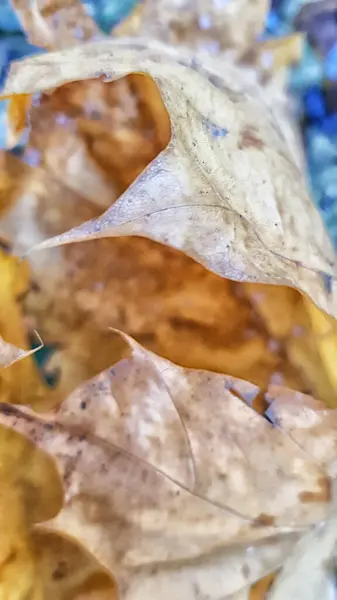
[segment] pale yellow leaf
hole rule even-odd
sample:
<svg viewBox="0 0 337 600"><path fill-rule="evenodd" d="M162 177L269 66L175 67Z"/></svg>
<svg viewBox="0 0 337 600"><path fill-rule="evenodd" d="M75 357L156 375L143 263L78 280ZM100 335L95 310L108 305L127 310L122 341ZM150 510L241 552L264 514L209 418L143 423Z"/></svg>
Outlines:
<svg viewBox="0 0 337 600"><path fill-rule="evenodd" d="M85 79L103 73L114 79L135 71L149 73L157 83L171 119L172 137L168 146L103 216L40 245L44 247L105 236L142 235L179 248L214 271L232 279L284 284L295 287L311 297L317 305L332 314L336 314L336 276L335 255L320 218L305 189L302 175L291 159L291 155L279 129L258 91L241 77L240 70L226 64L216 71L217 61L205 58L203 64L183 53L141 41L113 41L93 44L42 57L34 57L14 67L5 86L4 94L29 93L55 87L65 82Z"/></svg>
<svg viewBox="0 0 337 600"><path fill-rule="evenodd" d="M158 593L163 600L182 597L195 600L199 592L217 600L237 592L279 567L300 533L329 514L331 461L320 466L306 447L314 433L305 420L298 419L293 441L287 432L274 427L239 398L240 391L248 392L249 384L221 375L181 368L145 350L130 340L133 356L118 363L111 370L70 396L55 412L41 416L15 407L1 406L1 422L28 436L41 448L53 456L63 477L65 504L58 516L47 523L49 528L72 536L84 545L116 577L122 598L144 600ZM327 423L327 436L336 434L333 421ZM296 405L296 394L284 391L290 393ZM251 393L258 393L252 385Z"/></svg>

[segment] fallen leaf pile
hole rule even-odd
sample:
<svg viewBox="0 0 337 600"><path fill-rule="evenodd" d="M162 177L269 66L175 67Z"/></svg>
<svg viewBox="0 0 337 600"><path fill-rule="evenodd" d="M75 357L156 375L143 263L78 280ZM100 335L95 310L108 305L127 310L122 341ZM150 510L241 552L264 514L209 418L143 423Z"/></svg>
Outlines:
<svg viewBox="0 0 337 600"><path fill-rule="evenodd" d="M2 93L8 104L8 147L24 144L20 156L6 150L1 151L0 198L0 328L1 514L7 516L0 542L0 596L22 600L60 599L197 600L288 598L329 599L333 577L336 447L337 336L336 255L305 188L296 138L284 112L284 129L279 106L273 107L271 83L266 97L246 68L224 58L207 56L204 48L192 55L186 47L202 44L203 4L192 10L187 3L177 24L175 2L146 3L124 25L135 38L104 39L78 2L13 2L32 42L53 51L13 65ZM247 12L247 31L236 41L222 28L223 40L206 26L206 36L218 40L221 51L234 45L242 56L261 27L264 2L254 14ZM244 2L231 2L208 16L217 24L241 13ZM160 38L182 47L175 48L157 42ZM312 564L312 580L305 573Z"/></svg>

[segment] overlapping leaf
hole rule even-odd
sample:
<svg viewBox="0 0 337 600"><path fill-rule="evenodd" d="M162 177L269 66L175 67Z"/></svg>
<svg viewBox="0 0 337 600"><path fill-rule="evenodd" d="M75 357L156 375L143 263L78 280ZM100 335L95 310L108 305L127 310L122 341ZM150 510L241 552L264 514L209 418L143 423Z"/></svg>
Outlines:
<svg viewBox="0 0 337 600"><path fill-rule="evenodd" d="M32 439L41 448L54 456L63 478L66 502L57 517L47 523L49 529L74 536L90 550L116 577L122 597L139 600L160 592L161 598L178 598L183 590L185 598L196 598L197 591L216 600L237 592L259 577L278 567L303 528L328 514L331 495L330 476L334 474L334 457L327 454L322 461L320 447L311 444L319 426L332 450L336 448L336 431L330 412L330 419L307 397L287 409L287 394L281 390L270 390L274 417L282 418L284 429L280 431L246 405L245 399L257 393L257 389L244 382L220 375L178 367L132 343L132 356L120 362L108 373L68 398L57 411L42 418L33 413L2 405L1 422Z"/></svg>
<svg viewBox="0 0 337 600"><path fill-rule="evenodd" d="M300 289L331 314L336 315L335 257L319 219L311 205L272 108L264 105L259 92L235 68L168 50L159 45L125 41L98 45L28 61L10 80L4 94L46 92L39 100L39 111L32 106L30 143L25 158L39 165L25 181L24 192L1 224L13 244L23 250L74 225L76 228L43 246L108 236L139 235L177 247L213 271L232 279L286 284ZM331 497L330 477L335 477L335 413L327 414L309 398L271 388L273 418L282 423L285 433L280 433L245 405L238 395L252 403L261 400L254 385L219 376L183 370L135 346L132 357L117 365L114 371L67 399L57 412L44 417L16 408L2 407L2 421L29 436L57 459L66 491L65 507L48 526L82 541L118 579L122 596L132 600L153 596L194 598L204 592L214 600L232 594L248 597L247 585L266 573L278 568L302 528L328 514ZM233 372L265 385L271 375L244 353L245 343L231 363L232 350L227 346L235 328L222 328L217 348L228 347L214 358L212 343L205 349L205 338L191 333L197 321L211 324L213 339L224 314L232 326L234 316L252 318L247 296L265 322L264 331L272 335L273 352L261 352L262 361L285 352L302 371L302 376L286 373L297 389L320 384L324 399L330 398L335 387L333 322L289 289L281 288L276 304L271 293L245 283L243 289L217 277L175 251L138 238L97 241L31 255L33 274L44 287L40 300L30 297L24 305L39 317L52 338L62 322L62 338L77 305L83 308L78 328L69 329L67 358L62 378L74 386L114 362L126 349L114 341L102 347L102 333L111 324L135 329L147 344L180 362ZM120 138L109 135L117 122L105 97L106 90L125 90L133 83L154 124L157 153L146 152L143 166L122 177L123 160L109 157L110 149L121 149ZM154 282L169 263L193 274L189 295L179 297L177 281L173 279L175 294L167 304L161 296L161 328L155 325L158 307L150 294L138 293L142 274L152 273ZM116 303L117 317L111 318L112 280L116 280L116 266L122 259L130 281L130 263L146 269L130 285L128 298L135 297L131 309ZM103 85L101 79L113 79L134 72L149 73L158 85L171 118L172 141L139 177L142 170L168 142L170 127L157 127L164 110L152 81L141 75L129 75L127 80ZM205 281L202 298L185 344L179 349L182 322L186 326L200 281ZM298 321L297 308L311 319L304 318L305 344L293 340ZM206 311L223 289L227 300L218 304L219 318L212 320ZM234 553L232 545L242 543L251 545ZM55 115L59 116L68 130L56 127ZM83 285L96 273L94 289ZM142 132L136 147L138 155L144 139ZM38 306L54 296L54 305ZM117 195L131 183L131 187L115 202ZM144 296L149 307L144 321ZM97 213L111 204L101 219ZM63 397L72 388L63 384ZM99 275L97 265L107 265ZM275 320L276 309L283 317ZM67 282L61 293L60 281Z"/></svg>
<svg viewBox="0 0 337 600"><path fill-rule="evenodd" d="M307 294L322 308L335 315L336 311L335 256L320 219L307 194L302 179L292 161L281 133L263 105L240 77L240 71L230 67L218 78L206 59L203 65L156 45L148 46L141 42L110 41L85 46L25 61L23 69L19 64L11 72L4 91L6 95L41 91L70 81L83 80L105 72L114 79L133 71L142 71L151 75L158 85L171 118L172 138L168 147L104 215L49 242L43 247L111 235L143 235L181 249L211 269L226 277L286 284L297 287Z"/></svg>
<svg viewBox="0 0 337 600"><path fill-rule="evenodd" d="M29 258L32 284L27 290L22 305L29 333L38 330L53 354L47 365L48 370L59 373L59 398L64 397L77 383L89 378L121 357L125 349L107 330L111 326L122 328L152 350L184 366L211 369L247 379L265 388L273 375L289 387L314 393L331 404L334 404L334 385L328 380L301 296L291 289L247 284L243 287L216 276L178 252L145 239L124 237L94 241L89 244L69 245L47 253L32 253ZM24 254L33 245L99 214L100 210L115 201L118 193L127 187L164 145L169 131L169 123L153 81L141 76L132 76L128 79L106 84L99 80L71 84L43 96L30 109L30 137L21 162L8 153L6 160L15 176L15 196L0 223L0 234L16 254ZM17 108L11 114L20 115L20 99L14 97L10 103Z"/></svg>

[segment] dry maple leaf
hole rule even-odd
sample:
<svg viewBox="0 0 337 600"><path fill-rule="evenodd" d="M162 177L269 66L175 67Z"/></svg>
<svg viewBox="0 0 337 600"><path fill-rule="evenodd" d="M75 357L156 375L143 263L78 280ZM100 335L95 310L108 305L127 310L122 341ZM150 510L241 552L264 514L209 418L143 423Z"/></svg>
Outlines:
<svg viewBox="0 0 337 600"><path fill-rule="evenodd" d="M259 564L264 551L269 558L268 566L264 565L261 569L260 563L258 566L257 572L252 573L250 570L251 565L249 561L244 564L249 564L249 570L249 575L243 571L244 578L246 581L242 582L242 577L239 583L235 578L231 579L230 584L230 594L234 590L239 588L244 584L246 585L249 581L253 581L259 576L271 569L277 567L280 563L285 552L287 552L289 547L289 539L285 538L281 542L285 544L280 546L280 541L278 538L276 549L275 544L272 540L271 545L262 546L264 547L259 548ZM314 325L314 331L315 335L323 336L321 341L318 345L318 350L322 357L324 357L323 363L326 364L327 356L331 355L331 349L335 352L335 340L329 337L328 343L326 345L326 337L327 330L331 325L319 311L315 311L313 308L309 308L309 314L313 315L312 321ZM151 573L151 582L146 578L148 574L141 573L136 580L136 584L131 584L131 592L128 590L129 597L135 597L139 598L139 594L141 595L145 593L145 597L149 590L148 586L154 586L149 588L154 590L153 594L154 593L158 593L158 587L155 587L157 584L165 586L165 594L166 592L166 585L167 577L161 577L154 573ZM327 501L329 494L326 485L327 482L323 483L323 480L321 480L322 490L318 492L318 497L317 495L317 491L310 490L305 490L300 498L303 502L308 503L319 501L321 495L321 499L324 500L324 495ZM186 583L186 567L184 570L183 575L185 585L189 585L190 580L192 580L194 585L194 579L200 577L202 581L202 585L206 585L206 590L208 585L203 578L202 580L203 574L202 569L199 564L193 573L193 568L187 570L188 574ZM323 289L322 296L326 295L325 299L331 295L333 284L334 283L330 275L323 270L323 279L325 290ZM248 143L248 147L252 147L253 142L253 147L257 147L259 150L259 138L257 138L255 132L249 128L248 131L245 131L243 137ZM256 525L263 525L266 527L271 524L270 514L262 513L258 517ZM230 562L228 556L225 557L225 562L228 570L230 564L233 568L233 565L237 565L240 560L242 561L242 551L241 553L239 559L232 555L232 562ZM241 393L244 386L246 395L248 392L248 397L251 399L255 392L251 387L249 390L249 384L244 384L241 382L239 386ZM327 436L329 440L330 444L329 449L334 452L334 445L330 442L334 442L333 431L331 434L331 427L327 426ZM218 137L225 128L221 129L213 128L214 123L208 123L211 127L212 136ZM236 594L235 598L246 598L250 597L253 592L249 593L248 588L241 593L241 590L238 597ZM56 161L56 166L59 169L54 172L57 174L57 178L61 179L61 181L64 174L62 171L62 165L57 165ZM214 577L214 572L213 568L214 564L212 564L210 569L210 563L206 567L207 574L209 577L211 572L212 574L211 580ZM326 469L330 474L329 467L329 458L330 456L328 452L328 457L325 456L324 461L324 470ZM303 439L303 435L301 439L304 445L309 440L312 444L312 439L310 439L310 434L308 437L308 431L305 431L304 436L304 442ZM192 593L195 594L199 591L199 579L197 584L192 586ZM335 382L334 372L332 367L329 371L329 376L332 375L333 382ZM332 297L332 303L324 306L329 308L330 311L333 312L332 306L334 301ZM308 282L312 273L307 273L304 279L307 283ZM218 571L220 563L217 556L216 561L216 568ZM23 423L22 430L26 431L25 427L25 414L23 417ZM51 156L50 164L55 166L54 158ZM89 191L89 187L88 190L85 181L82 185L85 187L85 191ZM333 361L328 359L329 367L333 366L332 365ZM81 165L82 167L85 163L81 157L80 161ZM49 593L56 593L56 589L53 589L53 592L49 589ZM181 581L181 580L178 575L177 579L178 585ZM241 141L238 145L240 150L244 149L239 145L243 143ZM282 272L282 268L278 267L277 271L279 276L278 270ZM296 268L303 266L295 263ZM271 549L274 549L275 555L271 553ZM61 529L63 528L62 517L61 519ZM37 419L39 426L42 422ZM69 184L69 177L67 181L66 179L66 184ZM159 238L166 242L166 238ZM177 588L180 590L176 593L181 593L181 588ZM252 91L253 90L249 90L248 97ZM291 392L290 395L293 401L293 396ZM85 542L87 545L88 540L85 538ZM314 295L316 302L318 297ZM284 392L282 392L282 398L284 398ZM50 427L50 423L44 424ZM101 159L103 158L104 152L101 155ZM143 81L149 81L144 78L143 77ZM104 558L103 557L103 562L107 563ZM265 307L263 303L263 310L265 310ZM54 420L53 421L52 426L55 425ZM42 427L40 427L40 431L43 431ZM226 570L224 570L224 574L227 574ZM248 99L246 94L245 101ZM20 411L19 414L19 423L20 421ZM283 280L279 278L278 282ZM302 280L300 283L304 286ZM291 544L294 538L291 538ZM285 282L289 283L289 279ZM330 336L329 331L327 336ZM10 412L7 408L7 413ZM248 296L249 294L249 287L248 289ZM170 575L172 578L172 571ZM309 281L310 285L313 284ZM330 258L332 256L330 252ZM323 424L323 430L324 428L324 422ZM48 534L52 536L52 533ZM173 596L167 596L171 598ZM307 399L305 402L308 403ZM304 249L304 244L302 249ZM185 250L187 249L183 246ZM295 261L298 262L296 258ZM314 266L314 271L316 268ZM332 340L333 346L331 344ZM216 589L216 594L218 591ZM94 189L94 186L91 188ZM294 280L291 281L294 283ZM82 422L79 423L82 425ZM122 580L122 577L119 578ZM129 585L129 581L127 585ZM275 405L274 408L275 411ZM14 412L15 415L15 409Z"/></svg>
<svg viewBox="0 0 337 600"><path fill-rule="evenodd" d="M106 73L113 79L134 71L149 73L158 85L171 120L172 136L169 145L101 218L96 219L39 246L45 247L106 236L143 235L181 249L210 269L232 279L284 284L299 288L313 299L319 307L336 316L336 278L335 255L320 218L305 189L302 176L292 161L285 141L254 86L247 86L240 76L240 71L227 65L215 71L216 62L205 58L203 64L188 56L156 44L147 44L142 41L110 41L85 46L30 59L13 67L4 90L5 95L31 93L57 87L63 83L93 77L99 73Z"/></svg>
<svg viewBox="0 0 337 600"><path fill-rule="evenodd" d="M334 406L335 386L328 382L325 363L320 357L315 337L302 298L298 292L284 287L253 284L236 284L211 273L181 253L145 239L124 237L97 240L88 244L76 244L42 253L34 253L30 256L31 284L21 302L27 332L32 338L35 329L39 331L46 344L55 349L47 370L59 369L57 389L64 396L80 382L90 377L121 357L125 353L120 340L107 331L110 326L121 328L152 350L183 366L210 369L247 379L263 388L267 387L270 379L276 377L288 387L312 393ZM17 254L26 252L32 244L98 213L97 205L74 191L78 175L81 182L81 170L70 171L64 186L66 168L55 173L50 166L48 143L44 152L40 141L42 167L27 169L21 186L22 192L0 223L0 231ZM45 113L37 111L32 117L32 123L39 123L38 133L43 126ZM333 333L326 332L325 341L328 345ZM38 138L33 126L31 138ZM32 149L31 142L27 150L28 157Z"/></svg>
<svg viewBox="0 0 337 600"><path fill-rule="evenodd" d="M30 254L33 284L22 304L31 329L37 329L45 341L57 349L51 363L61 370L60 388L65 392L82 380L92 376L93 359L90 348L95 347L95 373L123 355L123 350L106 331L110 325L124 330L152 350L184 366L211 369L248 379L265 389L272 377L295 389L312 393L334 406L336 383L333 375L334 353L321 352L321 331L311 327L305 303L295 291L281 287L246 284L241 288L208 272L183 255L145 239L127 237L101 240L89 244L69 245L47 253ZM15 203L11 204L0 224L0 231L16 254L26 253L32 245L99 215L100 211L114 202L168 142L170 133L169 119L154 82L146 76L134 74L118 81L105 83L100 79L69 83L55 90L44 93L31 105L29 142L23 157L24 169ZM14 131L23 120L21 108L25 110L28 95L10 98L10 112ZM334 342L335 324L330 322L331 333L324 332L324 344L330 347ZM5 158L14 173L20 170L20 162L10 154ZM245 140L249 145L256 138L247 130Z"/></svg>
<svg viewBox="0 0 337 600"><path fill-rule="evenodd" d="M129 341L132 345L132 355L70 397L55 411L42 417L14 406L1 404L1 423L30 438L37 446L53 456L62 475L65 494L64 506L57 516L45 524L50 530L71 535L85 546L116 577L121 597L130 600L160 596L163 600L182 597L194 599L203 594L214 600L230 596L279 566L301 532L327 515L330 507L330 479L336 473L336 413L322 410L322 406L308 397L277 388L270 391L274 419L282 419L282 429L274 426L247 406L245 399L254 396L259 390L245 382L208 372L182 369ZM321 428L322 438L331 451L323 453L320 445L311 443L316 439L317 428ZM289 397L292 403L287 411Z"/></svg>

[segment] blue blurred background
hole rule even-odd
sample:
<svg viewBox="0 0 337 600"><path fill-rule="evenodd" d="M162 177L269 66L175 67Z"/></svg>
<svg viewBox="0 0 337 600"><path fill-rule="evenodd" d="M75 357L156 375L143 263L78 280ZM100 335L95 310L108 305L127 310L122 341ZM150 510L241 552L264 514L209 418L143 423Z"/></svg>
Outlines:
<svg viewBox="0 0 337 600"><path fill-rule="evenodd" d="M308 176L312 197L322 214L337 249L337 0L321 0L310 6L303 0L272 0L271 9L265 25L264 39L288 35L295 31L304 31L307 36L301 61L289 71L289 89L296 99L296 104L307 157ZM10 7L9 0L0 0L0 78L2 83L6 76L10 62L26 55L42 51L27 43L16 17ZM107 33L127 15L136 5L137 0L82 0L88 13L93 17L103 32ZM6 102L1 102L0 107L0 143L3 147L6 115Z"/></svg>

